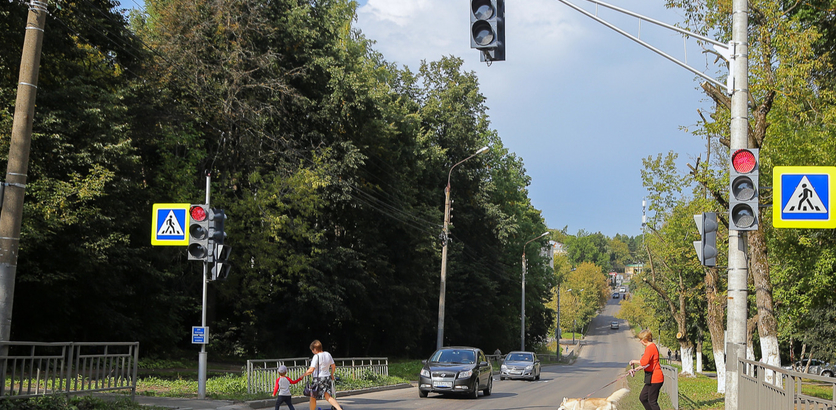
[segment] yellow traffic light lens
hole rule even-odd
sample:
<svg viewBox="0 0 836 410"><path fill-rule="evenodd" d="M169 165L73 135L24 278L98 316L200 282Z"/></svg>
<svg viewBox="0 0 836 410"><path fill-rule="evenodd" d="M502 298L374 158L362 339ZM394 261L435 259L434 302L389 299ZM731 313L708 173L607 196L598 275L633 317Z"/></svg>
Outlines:
<svg viewBox="0 0 836 410"><path fill-rule="evenodd" d="M742 201L749 201L755 197L756 191L753 181L747 177L738 177L733 181L732 186L732 191L735 199Z"/></svg>

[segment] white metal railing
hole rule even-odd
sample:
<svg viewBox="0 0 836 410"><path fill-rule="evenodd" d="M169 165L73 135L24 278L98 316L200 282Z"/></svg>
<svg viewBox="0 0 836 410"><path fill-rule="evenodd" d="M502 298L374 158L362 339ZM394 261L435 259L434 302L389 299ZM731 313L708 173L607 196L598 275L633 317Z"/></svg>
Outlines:
<svg viewBox="0 0 836 410"><path fill-rule="evenodd" d="M64 342L51 343L31 342L0 342L0 380L5 380L0 385L0 399L33 397L42 395L69 394L122 390L130 390L132 399L136 392L136 382L139 342L110 342L94 343Z"/></svg>
<svg viewBox="0 0 836 410"><path fill-rule="evenodd" d="M302 375L310 366L311 358L306 357L260 360L247 360L247 373L248 393L272 393L276 380L279 376L278 371L279 366L283 365L287 367L287 376L294 379ZM337 374L341 377L350 377L356 379L362 378L370 374L375 376L388 377L388 357L353 357L351 358L334 358L337 369Z"/></svg>
<svg viewBox="0 0 836 410"><path fill-rule="evenodd" d="M817 410L831 410L836 408L836 379L812 374L793 371L750 360L738 358L738 377L739 397L746 400L740 400L739 406L740 410L792 410L796 409ZM829 385L831 399L820 398L804 393L804 386L813 386Z"/></svg>

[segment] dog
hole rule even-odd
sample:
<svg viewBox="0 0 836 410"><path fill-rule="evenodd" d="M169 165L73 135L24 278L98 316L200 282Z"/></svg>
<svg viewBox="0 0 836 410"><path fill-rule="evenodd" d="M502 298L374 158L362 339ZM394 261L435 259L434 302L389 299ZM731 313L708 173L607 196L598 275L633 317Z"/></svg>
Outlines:
<svg viewBox="0 0 836 410"><path fill-rule="evenodd" d="M565 398L558 410L617 410L616 403L630 392L630 389L623 388L618 390L606 398Z"/></svg>

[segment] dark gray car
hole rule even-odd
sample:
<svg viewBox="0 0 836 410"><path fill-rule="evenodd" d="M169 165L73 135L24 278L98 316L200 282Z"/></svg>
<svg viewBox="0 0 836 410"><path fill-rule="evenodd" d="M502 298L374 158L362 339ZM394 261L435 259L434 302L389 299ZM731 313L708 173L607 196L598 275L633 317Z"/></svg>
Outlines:
<svg viewBox="0 0 836 410"><path fill-rule="evenodd" d="M423 361L424 365L419 376L419 397L426 397L431 392L446 394L455 394L466 395L472 398L477 398L480 390L487 396L491 395L492 387L492 367L481 349L470 347L445 347L434 352L430 359Z"/></svg>
<svg viewBox="0 0 836 410"><path fill-rule="evenodd" d="M507 354L500 369L500 380L509 379L517 379L540 380L541 365L540 361L534 352L522 351L514 351Z"/></svg>

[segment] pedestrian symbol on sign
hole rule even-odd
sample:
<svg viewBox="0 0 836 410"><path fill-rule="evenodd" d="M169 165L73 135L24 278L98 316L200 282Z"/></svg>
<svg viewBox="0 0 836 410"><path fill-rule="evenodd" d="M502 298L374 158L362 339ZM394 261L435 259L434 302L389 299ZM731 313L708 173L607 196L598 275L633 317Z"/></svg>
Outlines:
<svg viewBox="0 0 836 410"><path fill-rule="evenodd" d="M157 234L161 236L172 235L178 235L176 236L184 235L184 231L176 217L173 210L169 210L169 212L159 230Z"/></svg>
<svg viewBox="0 0 836 410"><path fill-rule="evenodd" d="M783 213L803 213L807 214L814 213L828 213L827 208L817 193L805 174L801 179L783 210Z"/></svg>

